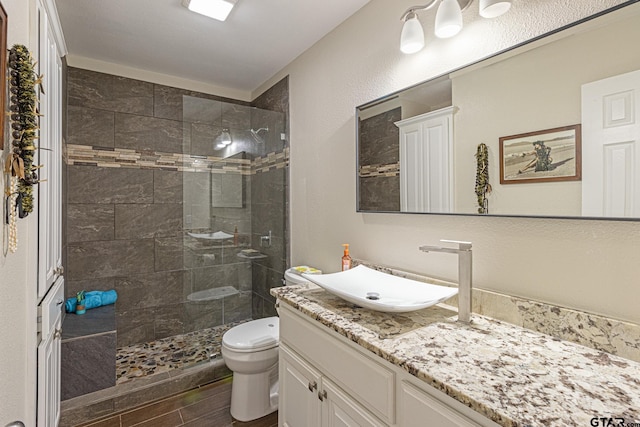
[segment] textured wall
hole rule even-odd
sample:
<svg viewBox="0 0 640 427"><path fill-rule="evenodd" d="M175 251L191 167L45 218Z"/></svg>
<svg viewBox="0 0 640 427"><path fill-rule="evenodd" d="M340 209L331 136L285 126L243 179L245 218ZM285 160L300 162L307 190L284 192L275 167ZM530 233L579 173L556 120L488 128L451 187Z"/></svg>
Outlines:
<svg viewBox="0 0 640 427"><path fill-rule="evenodd" d="M350 242L354 257L448 279L456 278L456 259L449 254L425 254L416 250L420 244L434 243L443 238L469 240L474 243L474 278L476 286L638 322L640 317L636 302L640 299L640 252L638 246L640 222L629 222L391 214L359 214L355 212L355 106L427 79L621 2L613 0L585 0L578 2L551 0L514 1L511 12L495 20L483 20L478 17L476 5L464 13L466 27L456 38L436 41L431 33L435 12L420 13L427 37L427 48L416 55L402 55L398 49L401 26L400 16L414 2L373 0L369 4L285 68L265 88L285 74L289 74L291 101L291 194L292 264L311 264L328 272L339 270L342 243Z"/></svg>
<svg viewBox="0 0 640 427"><path fill-rule="evenodd" d="M281 286L284 272L289 262L289 231L287 214L288 208L289 171L287 154L279 167L273 167L256 173L252 179L252 246L268 256L268 258L254 261L252 270L253 274L252 287L253 291L252 306L252 318L260 318L275 315L274 299L269 292L270 288ZM256 114L251 127L256 130L265 127L269 127L269 132L264 131L259 134L265 138L264 153L280 153L288 149L289 97L289 82L286 76L253 101L253 105L261 109L259 114ZM259 237L268 231L272 232L271 246L263 247ZM281 132L285 134L285 140L281 140Z"/></svg>

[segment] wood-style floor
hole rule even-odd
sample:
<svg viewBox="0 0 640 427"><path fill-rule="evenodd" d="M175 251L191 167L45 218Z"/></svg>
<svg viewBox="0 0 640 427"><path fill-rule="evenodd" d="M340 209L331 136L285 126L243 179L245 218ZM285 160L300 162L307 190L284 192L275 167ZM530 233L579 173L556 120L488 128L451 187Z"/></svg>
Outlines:
<svg viewBox="0 0 640 427"><path fill-rule="evenodd" d="M82 427L175 427L183 426L188 427L277 427L277 412L250 422L240 422L233 419L230 414L231 380L223 380L171 397L135 408L100 421L82 425Z"/></svg>

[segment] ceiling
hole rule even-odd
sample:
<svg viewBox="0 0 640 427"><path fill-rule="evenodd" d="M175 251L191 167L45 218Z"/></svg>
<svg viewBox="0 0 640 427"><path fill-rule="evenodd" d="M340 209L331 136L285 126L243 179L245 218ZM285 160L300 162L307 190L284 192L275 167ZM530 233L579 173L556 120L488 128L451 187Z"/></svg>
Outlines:
<svg viewBox="0 0 640 427"><path fill-rule="evenodd" d="M224 23L191 12L181 5L181 0L55 0L70 58L79 57L122 65L250 93L368 2L368 0L240 0Z"/></svg>

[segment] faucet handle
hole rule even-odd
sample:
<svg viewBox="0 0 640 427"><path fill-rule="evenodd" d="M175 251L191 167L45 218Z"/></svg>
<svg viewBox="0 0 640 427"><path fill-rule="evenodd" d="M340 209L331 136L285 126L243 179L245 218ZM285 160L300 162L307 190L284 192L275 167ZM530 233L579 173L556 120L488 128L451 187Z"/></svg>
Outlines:
<svg viewBox="0 0 640 427"><path fill-rule="evenodd" d="M471 250L472 246L472 242L462 241L452 240L443 239L439 240L443 243L446 243L457 244L459 250Z"/></svg>

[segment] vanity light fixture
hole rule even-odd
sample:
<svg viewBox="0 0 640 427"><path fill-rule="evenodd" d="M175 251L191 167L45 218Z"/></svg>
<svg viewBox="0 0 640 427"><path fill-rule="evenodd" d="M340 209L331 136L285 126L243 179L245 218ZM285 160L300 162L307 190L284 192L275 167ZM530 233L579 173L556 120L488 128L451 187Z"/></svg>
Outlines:
<svg viewBox="0 0 640 427"><path fill-rule="evenodd" d="M225 21L238 0L182 0L182 5L192 11L209 17L221 21Z"/></svg>
<svg viewBox="0 0 640 427"><path fill-rule="evenodd" d="M417 16L417 11L426 10L439 6L436 13L434 33L439 38L447 38L452 37L459 33L463 26L462 17L462 12L466 10L474 0L431 0L428 4L420 6L414 6L410 8L402 15L401 19L404 23L401 35L401 44L400 48L402 52L407 54L416 53L424 47L424 33ZM507 12L511 5L511 0L479 0L479 12L482 17L487 18L494 18Z"/></svg>

